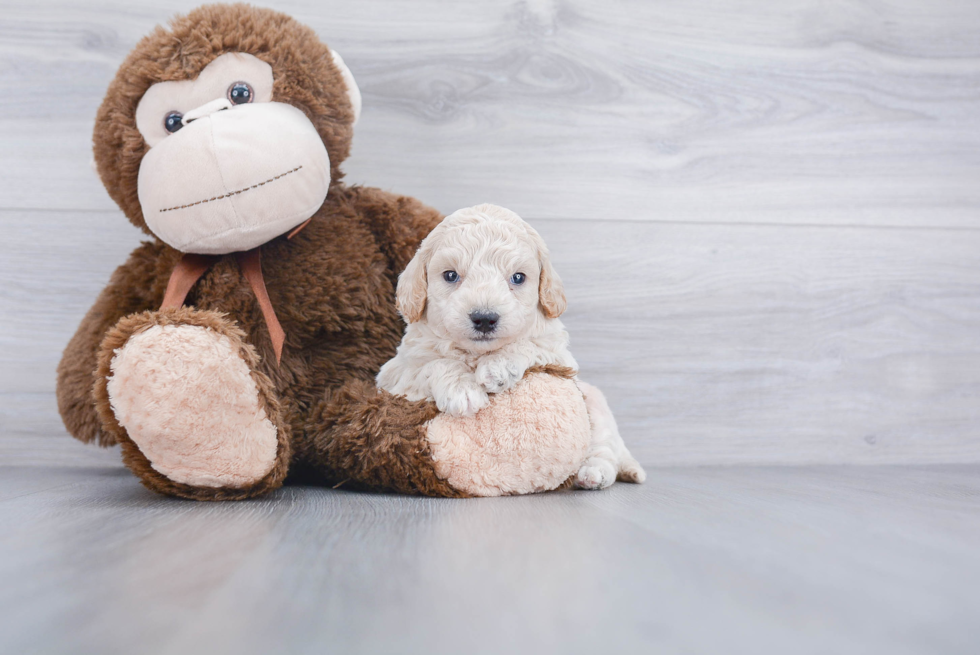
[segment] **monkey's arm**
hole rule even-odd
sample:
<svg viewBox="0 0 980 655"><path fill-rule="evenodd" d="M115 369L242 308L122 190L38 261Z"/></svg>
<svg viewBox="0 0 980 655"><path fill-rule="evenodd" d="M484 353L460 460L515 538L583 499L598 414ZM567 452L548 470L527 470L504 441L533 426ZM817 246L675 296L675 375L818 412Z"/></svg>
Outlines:
<svg viewBox="0 0 980 655"><path fill-rule="evenodd" d="M60 414L67 429L74 437L86 443L96 441L101 446L115 445L115 438L102 431L92 394L98 348L106 332L122 317L134 313L158 308L161 302L170 273L180 254L159 243L146 242L136 249L125 263L114 272L108 284L84 318L66 348L57 370L57 399Z"/></svg>

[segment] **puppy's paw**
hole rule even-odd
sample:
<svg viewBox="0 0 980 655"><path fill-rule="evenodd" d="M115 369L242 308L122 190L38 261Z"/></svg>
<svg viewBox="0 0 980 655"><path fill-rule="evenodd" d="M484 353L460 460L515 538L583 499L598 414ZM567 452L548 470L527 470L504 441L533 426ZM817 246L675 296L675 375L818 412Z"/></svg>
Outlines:
<svg viewBox="0 0 980 655"><path fill-rule="evenodd" d="M478 365L475 372L476 380L487 393L500 393L510 389L523 378L526 368L521 363L501 354L492 354L483 358Z"/></svg>
<svg viewBox="0 0 980 655"><path fill-rule="evenodd" d="M603 489L610 486L616 481L617 473L616 466L605 458L594 457L587 460L580 468L575 479L575 484L576 488L591 490Z"/></svg>
<svg viewBox="0 0 980 655"><path fill-rule="evenodd" d="M642 466L632 457L628 457L620 463L617 480L627 482L639 484L643 483L646 479L646 473Z"/></svg>
<svg viewBox="0 0 980 655"><path fill-rule="evenodd" d="M437 408L443 412L455 416L472 416L489 404L489 396L479 385L462 383L454 386L443 395L435 398Z"/></svg>

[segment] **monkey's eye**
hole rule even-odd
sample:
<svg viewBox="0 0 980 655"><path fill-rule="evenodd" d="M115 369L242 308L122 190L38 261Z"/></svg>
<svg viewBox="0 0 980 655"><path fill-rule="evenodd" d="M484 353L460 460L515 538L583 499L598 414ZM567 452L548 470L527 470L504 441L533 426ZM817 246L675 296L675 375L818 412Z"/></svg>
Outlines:
<svg viewBox="0 0 980 655"><path fill-rule="evenodd" d="M510 282L515 285L520 285L524 283L526 279L525 273L519 272L511 276Z"/></svg>
<svg viewBox="0 0 980 655"><path fill-rule="evenodd" d="M455 283L459 277L456 271L449 270L443 273L443 277L447 282L451 283Z"/></svg>
<svg viewBox="0 0 980 655"><path fill-rule="evenodd" d="M173 133L179 130L183 127L182 120L183 116L180 112L171 112L167 114L164 122L166 131L169 133Z"/></svg>
<svg viewBox="0 0 980 655"><path fill-rule="evenodd" d="M245 104L251 102L253 98L253 90L251 86L244 82L237 82L228 88L228 97L231 103L235 105Z"/></svg>

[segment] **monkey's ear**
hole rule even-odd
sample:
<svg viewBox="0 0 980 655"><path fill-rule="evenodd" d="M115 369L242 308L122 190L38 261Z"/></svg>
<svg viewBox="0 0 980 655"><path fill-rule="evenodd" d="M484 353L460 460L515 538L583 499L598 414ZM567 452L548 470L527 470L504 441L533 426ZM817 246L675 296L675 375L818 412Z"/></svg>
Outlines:
<svg viewBox="0 0 980 655"><path fill-rule="evenodd" d="M360 116L362 104L361 94L352 73L346 65L339 53L331 49L331 53L334 64L339 70L344 80L348 95L354 114L354 119L353 124L356 124Z"/></svg>
<svg viewBox="0 0 980 655"><path fill-rule="evenodd" d="M407 323L414 323L420 321L425 311L427 296L427 266L434 248L433 233L422 241L418 250L403 272L399 275L396 293L396 307Z"/></svg>

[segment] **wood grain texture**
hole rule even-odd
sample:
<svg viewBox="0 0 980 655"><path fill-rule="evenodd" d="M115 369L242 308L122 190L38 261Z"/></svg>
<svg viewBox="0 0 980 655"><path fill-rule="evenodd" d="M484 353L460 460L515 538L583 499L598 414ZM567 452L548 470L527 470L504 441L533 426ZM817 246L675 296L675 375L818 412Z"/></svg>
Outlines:
<svg viewBox="0 0 980 655"><path fill-rule="evenodd" d="M976 467L929 467L656 469L644 486L618 485L604 492L564 492L526 497L462 500L423 499L288 487L262 500L225 504L192 503L154 496L123 470L0 468L0 648L4 652L132 653L136 643L140 653L541 653L546 652L935 654L973 653L979 637L977 588L980 583L980 470Z"/></svg>
<svg viewBox="0 0 980 655"><path fill-rule="evenodd" d="M555 253L555 263L569 290L570 309L565 318L583 377L605 389L625 437L642 461L672 463L776 462L871 463L980 461L980 298L980 232L965 232L762 226L651 225L647 223L539 221L537 225Z"/></svg>
<svg viewBox="0 0 980 655"><path fill-rule="evenodd" d="M365 101L347 179L411 194L445 211L487 200L510 206L538 226L551 246L572 302L567 320L584 376L606 389L628 441L645 463L980 462L980 138L980 6L971 0L779 3L534 1L393 3L389 0L290 2L276 4L312 27L343 54L360 82ZM135 42L158 22L197 3L9 1L0 16L0 202L0 461L41 464L107 462L115 454L82 450L65 438L53 404L54 369L62 349L109 275L141 238L113 206L89 164L91 120L116 67Z"/></svg>
<svg viewBox="0 0 980 655"><path fill-rule="evenodd" d="M461 3L439 0L405 3L378 0L280 3L275 6L309 24L344 55L363 89L365 108L348 169L350 179L421 197L444 212L488 199L534 217L862 225L980 226L980 41L980 6L971 0L824 3L814 0L781 3L594 1L589 0ZM149 28L197 2L70 2L5 2L0 53L0 207L111 210L111 202L88 169L91 121L107 85L124 54Z"/></svg>
<svg viewBox="0 0 980 655"><path fill-rule="evenodd" d="M645 464L980 462L980 287L980 231L763 226L720 226L614 221L532 220L548 243L570 298L565 319L584 378L605 390L628 444ZM14 281L0 291L0 311L6 317L0 356L5 364L0 386L6 435L18 438L0 446L9 463L64 463L66 445L51 393L59 353L115 265L135 242L137 232L113 213L0 212L0 225L25 225L30 219L45 226L15 246L0 266L0 277ZM31 268L37 257L49 262L44 268ZM60 236L52 243L41 237L49 232ZM115 235L100 246L100 234ZM80 242L92 247L73 253Z"/></svg>

